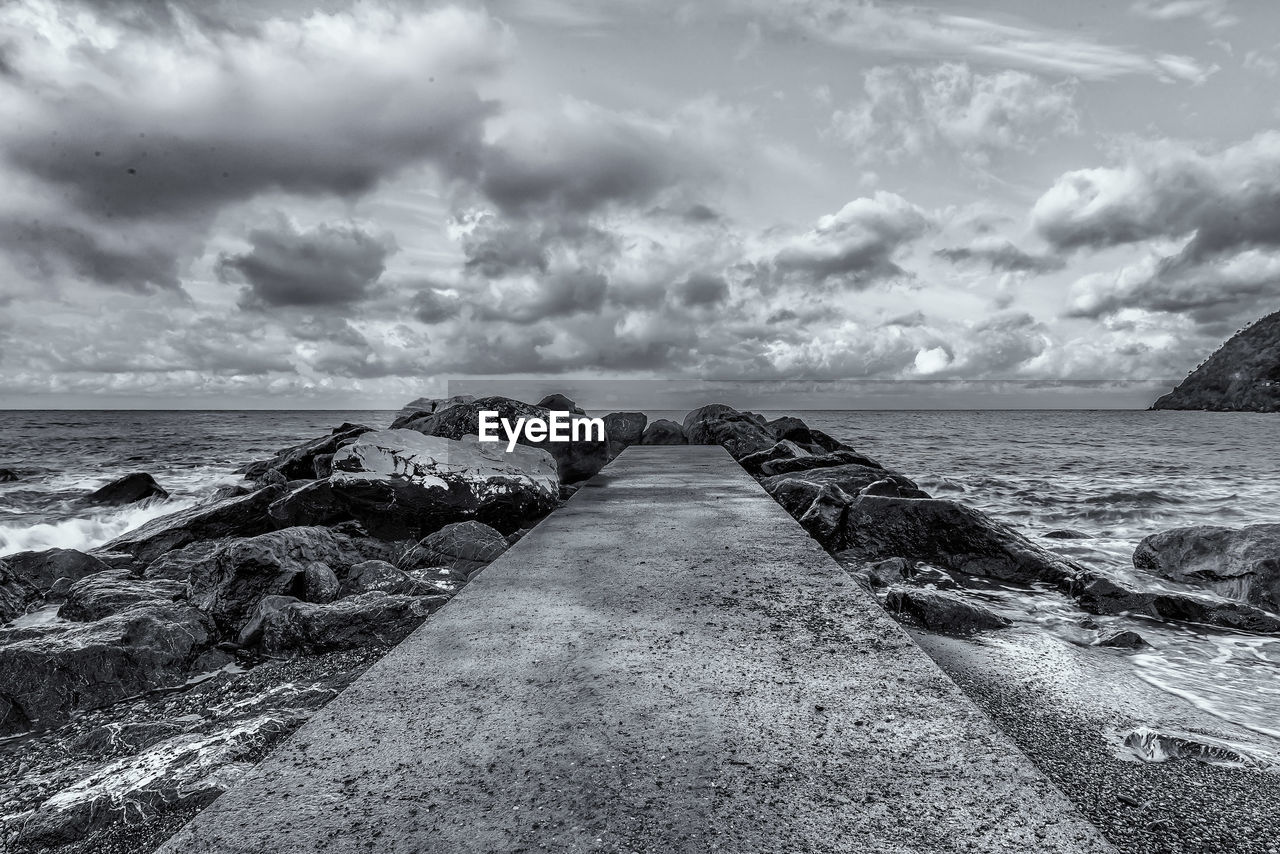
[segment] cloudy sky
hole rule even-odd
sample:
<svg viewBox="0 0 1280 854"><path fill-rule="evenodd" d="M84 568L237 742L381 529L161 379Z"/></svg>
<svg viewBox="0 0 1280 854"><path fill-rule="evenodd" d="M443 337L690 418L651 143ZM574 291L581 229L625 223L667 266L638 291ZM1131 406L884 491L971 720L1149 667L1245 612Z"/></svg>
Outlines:
<svg viewBox="0 0 1280 854"><path fill-rule="evenodd" d="M952 381L996 380L1034 404L1057 381L1115 381L1136 405L1184 375L1238 327L1280 306L1280 8L1267 0L913 3L828 0L532 0L450 5L410 2L8 1L0 19L0 406L394 406L462 377L651 378L736 381L910 380L902 388L963 388Z"/></svg>

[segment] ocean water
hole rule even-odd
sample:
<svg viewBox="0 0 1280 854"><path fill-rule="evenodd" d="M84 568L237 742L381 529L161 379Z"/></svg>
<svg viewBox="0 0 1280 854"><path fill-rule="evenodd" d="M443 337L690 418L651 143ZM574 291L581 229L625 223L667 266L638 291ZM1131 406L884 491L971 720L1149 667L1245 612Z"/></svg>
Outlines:
<svg viewBox="0 0 1280 854"><path fill-rule="evenodd" d="M812 411L792 413L912 478L935 496L960 499L1035 537L1059 528L1087 534L1086 539L1038 541L1085 565L1135 579L1131 552L1143 536L1167 528L1196 524L1242 525L1280 521L1280 416L1262 414L1055 410L1051 411ZM351 421L379 427L390 423L392 411L223 411L183 412L0 411L0 467L17 470L22 480L0 485L0 556L28 549L93 547L156 516L199 500L217 487L239 480L233 469ZM1280 640L1147 622L1134 625L1156 648L1129 657L1141 678L1215 716L1250 729L1280 749ZM1010 589L990 591L1005 613L1076 644L1090 641L1079 622L1086 617L1058 593ZM111 480L132 471L148 471L173 495L169 500L119 509L86 509L76 499ZM1123 618L1096 618L1097 622L1118 627ZM651 417L681 417L683 413L650 412Z"/></svg>

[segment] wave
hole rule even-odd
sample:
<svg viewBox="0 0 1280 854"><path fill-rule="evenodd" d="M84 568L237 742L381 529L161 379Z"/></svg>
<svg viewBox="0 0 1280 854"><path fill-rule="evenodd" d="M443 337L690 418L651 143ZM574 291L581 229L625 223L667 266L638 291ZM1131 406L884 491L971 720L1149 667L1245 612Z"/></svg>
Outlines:
<svg viewBox="0 0 1280 854"><path fill-rule="evenodd" d="M151 520L194 505L194 499L149 502L132 506L94 512L88 516L32 525L0 525L0 557L18 552L62 548L85 551L96 547Z"/></svg>

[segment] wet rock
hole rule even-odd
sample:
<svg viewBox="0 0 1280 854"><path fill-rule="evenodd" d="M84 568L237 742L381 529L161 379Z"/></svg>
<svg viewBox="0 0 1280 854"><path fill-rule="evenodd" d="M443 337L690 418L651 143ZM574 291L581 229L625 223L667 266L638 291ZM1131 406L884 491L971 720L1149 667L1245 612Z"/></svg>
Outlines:
<svg viewBox="0 0 1280 854"><path fill-rule="evenodd" d="M13 573L6 561L0 560L0 624L6 623L26 613L41 597L41 592L31 585L25 582Z"/></svg>
<svg viewBox="0 0 1280 854"><path fill-rule="evenodd" d="M798 517L799 523L811 536L830 551L835 551L834 546L843 542L848 509L855 499L835 484L827 483L820 486L816 494L810 499L808 488L811 484L794 481L787 485L789 490L779 492L773 496L790 512L793 506L798 509L802 506L806 508Z"/></svg>
<svg viewBox="0 0 1280 854"><path fill-rule="evenodd" d="M66 590L64 602L57 612L60 618L78 622L92 622L120 612L139 604L146 603L158 605L172 602L185 594L185 584L179 581L159 579L142 581L127 570L104 570L76 581Z"/></svg>
<svg viewBox="0 0 1280 854"><path fill-rule="evenodd" d="M586 415L585 411L579 407L576 403L563 394L558 393L554 393L546 396L539 401L536 405L542 408L553 411L563 411L580 415Z"/></svg>
<svg viewBox="0 0 1280 854"><path fill-rule="evenodd" d="M343 597L376 591L391 594L418 595L433 592L426 586L389 562L378 560L368 560L352 566L341 583L339 596Z"/></svg>
<svg viewBox="0 0 1280 854"><path fill-rule="evenodd" d="M213 627L207 616L183 603L140 604L95 622L50 627L34 636L0 646L0 735L59 726L77 712L101 707L152 689L185 682L191 664L215 641Z"/></svg>
<svg viewBox="0 0 1280 854"><path fill-rule="evenodd" d="M268 461L268 467L277 471L287 480L315 478L316 458L333 454L339 449L365 433L370 432L373 428L359 424L345 423L333 429L330 434L306 442L280 452L277 456Z"/></svg>
<svg viewBox="0 0 1280 854"><path fill-rule="evenodd" d="M1012 625L1011 621L989 609L958 594L934 590L927 590L905 587L893 587L888 592L884 606L890 613L906 615L928 630L951 635L967 635L980 631L1000 629Z"/></svg>
<svg viewBox="0 0 1280 854"><path fill-rule="evenodd" d="M1193 760L1221 766L1265 769L1270 767L1271 763L1253 755L1238 746L1207 735L1156 730L1150 727L1142 726L1126 732L1119 733L1122 745L1135 757L1145 762L1161 763L1173 760Z"/></svg>
<svg viewBox="0 0 1280 854"><path fill-rule="evenodd" d="M268 514L279 528L294 526L330 526L352 519L352 514L344 497L334 492L330 481L326 479L306 483L285 493L268 507Z"/></svg>
<svg viewBox="0 0 1280 854"><path fill-rule="evenodd" d="M806 471L815 469L839 467L847 465L854 465L884 471L883 466L871 458L851 450L837 450L818 454L811 454L799 457L773 460L762 465L761 474L771 476Z"/></svg>
<svg viewBox="0 0 1280 854"><path fill-rule="evenodd" d="M447 602L449 597L392 595L375 591L344 598L332 603L323 605L301 602L288 603L264 619L261 644L267 652L274 654L294 652L313 653L396 644L409 635L432 612Z"/></svg>
<svg viewBox="0 0 1280 854"><path fill-rule="evenodd" d="M11 469L4 468L0 468L0 483L16 482L20 479L19 475Z"/></svg>
<svg viewBox="0 0 1280 854"><path fill-rule="evenodd" d="M273 527L266 508L283 493L279 486L268 486L247 495L195 506L152 520L102 546L99 551L129 553L144 565L165 553L202 540L249 536L265 532Z"/></svg>
<svg viewBox="0 0 1280 854"><path fill-rule="evenodd" d="M335 455L335 473L328 481L334 494L373 535L389 540L427 534L453 522L475 519L509 532L550 512L557 504L560 486L553 457L541 449L519 446L510 454L496 444L482 444L473 438L457 441L405 429L367 433ZM445 411L445 415L465 409L467 405L461 404Z"/></svg>
<svg viewBox="0 0 1280 854"><path fill-rule="evenodd" d="M99 726L82 733L68 743L68 748L74 753L99 758L115 755L136 753L156 743L179 734L182 727L173 723L158 721L123 721Z"/></svg>
<svg viewBox="0 0 1280 854"><path fill-rule="evenodd" d="M891 476L873 482L859 490L857 496L905 498L929 498L928 494L916 487L903 482L905 478L896 480Z"/></svg>
<svg viewBox="0 0 1280 854"><path fill-rule="evenodd" d="M1280 524L1259 524L1238 529L1216 526L1198 526L1178 528L1151 535L1142 540L1133 555L1133 566L1159 577L1204 588L1217 595L1274 611L1280 611Z"/></svg>
<svg viewBox="0 0 1280 854"><path fill-rule="evenodd" d="M14 576L41 592L48 591L57 580L65 578L75 581L109 568L106 562L94 556L77 550L56 548L42 551L15 553L4 558Z"/></svg>
<svg viewBox="0 0 1280 854"><path fill-rule="evenodd" d="M81 499L84 504L103 506L118 506L153 499L166 499L170 494L160 486L149 473L131 473L115 480L98 489Z"/></svg>
<svg viewBox="0 0 1280 854"><path fill-rule="evenodd" d="M503 553L508 547L507 540L500 532L489 526L476 522L464 522L449 525L423 539L400 559L398 568L408 571L433 568L448 569L458 580L466 580Z"/></svg>
<svg viewBox="0 0 1280 854"><path fill-rule="evenodd" d="M849 505L842 524L824 545L834 551L848 550L866 560L900 557L921 561L964 575L993 578L1023 583L1042 581L1060 585L1068 584L1078 570L1076 566L978 511L953 501L941 499L908 499L864 496L856 499Z"/></svg>
<svg viewBox="0 0 1280 854"><path fill-rule="evenodd" d="M811 430L802 419L789 416L784 416L767 422L766 426L777 439L789 441L803 445L815 444Z"/></svg>
<svg viewBox="0 0 1280 854"><path fill-rule="evenodd" d="M269 595L262 598L257 602L247 620L236 636L236 644L244 649L256 646L261 642L264 628L269 620L282 609L292 604L302 602L296 596L284 595Z"/></svg>
<svg viewBox="0 0 1280 854"><path fill-rule="evenodd" d="M906 580L911 570L911 564L903 558L890 558L882 561L864 562L855 556L839 553L834 556L838 562L845 566L871 589L878 589L900 584Z"/></svg>
<svg viewBox="0 0 1280 854"><path fill-rule="evenodd" d="M1065 540L1076 540L1091 539L1092 535L1072 529L1056 529L1041 534L1042 538Z"/></svg>
<svg viewBox="0 0 1280 854"><path fill-rule="evenodd" d="M685 418L683 424L684 434L689 444L720 444L737 460L770 448L777 442L772 433L759 421L722 404L712 404L691 411Z"/></svg>
<svg viewBox="0 0 1280 854"><path fill-rule="evenodd" d="M50 847L71 843L116 822L146 820L166 811L203 808L252 769L252 761L268 745L283 738L305 720L305 713L282 712L243 722L215 734L183 733L153 745L139 755L122 758L105 766L49 798L24 823L17 838L20 845Z"/></svg>
<svg viewBox="0 0 1280 854"><path fill-rule="evenodd" d="M784 439L778 442L768 449L748 455L739 460L739 464L750 474L759 474L765 464L778 460L799 458L812 455L794 441Z"/></svg>
<svg viewBox="0 0 1280 854"><path fill-rule="evenodd" d="M956 588L958 585L954 577L945 570L926 564L918 564L909 571L909 582L916 585L931 585L940 589Z"/></svg>
<svg viewBox="0 0 1280 854"><path fill-rule="evenodd" d="M233 634L239 631L261 599L274 595L306 596L309 576L314 581L326 571L341 570L365 560L350 539L320 527L293 527L252 537L229 541L214 551L209 558L192 569L187 586L190 603L210 615L222 633ZM336 596L337 584L329 585Z"/></svg>
<svg viewBox="0 0 1280 854"><path fill-rule="evenodd" d="M166 553L150 563L142 571L141 576L149 580L166 579L186 582L193 571L209 559L214 552L225 543L220 540L203 540Z"/></svg>
<svg viewBox="0 0 1280 854"><path fill-rule="evenodd" d="M1150 646L1140 634L1131 630L1123 630L1100 638L1097 643L1098 646L1128 649L1135 649L1146 648Z"/></svg>
<svg viewBox="0 0 1280 854"><path fill-rule="evenodd" d="M658 419L648 424L641 438L640 445L682 445L687 443L682 426L676 422L666 419Z"/></svg>
<svg viewBox="0 0 1280 854"><path fill-rule="evenodd" d="M648 424L648 417L642 412L615 412L607 414L603 417L609 448L609 460L615 458L624 450L631 445L640 443Z"/></svg>
<svg viewBox="0 0 1280 854"><path fill-rule="evenodd" d="M469 403L475 400L474 395L454 395L447 398L419 398L406 405L398 412L389 429L398 429L415 420L423 418L442 411L455 405Z"/></svg>
<svg viewBox="0 0 1280 854"><path fill-rule="evenodd" d="M794 517L801 518L824 486L832 486L852 497L871 484L887 479L891 480L911 497L928 497L911 480L902 475L854 463L810 469L767 477L760 482L765 490Z"/></svg>
<svg viewBox="0 0 1280 854"><path fill-rule="evenodd" d="M328 565L321 563L310 563L303 569L303 597L305 601L315 603L328 603L338 598L340 587L340 582L335 572Z"/></svg>
<svg viewBox="0 0 1280 854"><path fill-rule="evenodd" d="M333 470L332 465L334 454L329 453L317 454L313 459L313 476L317 479L324 479L330 476Z"/></svg>
<svg viewBox="0 0 1280 854"><path fill-rule="evenodd" d="M1270 634L1280 633L1280 617L1241 602L1216 598L1209 595L1195 595L1163 591L1136 590L1099 573L1081 572L1071 585L1071 590L1082 610L1101 615L1135 614L1170 621L1196 623L1225 627L1241 631Z"/></svg>

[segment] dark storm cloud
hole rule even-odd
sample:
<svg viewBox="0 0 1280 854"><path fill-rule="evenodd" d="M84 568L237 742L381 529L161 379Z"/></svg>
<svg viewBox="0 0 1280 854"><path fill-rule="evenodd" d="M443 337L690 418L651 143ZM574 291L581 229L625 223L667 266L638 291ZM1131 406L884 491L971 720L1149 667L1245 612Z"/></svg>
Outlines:
<svg viewBox="0 0 1280 854"><path fill-rule="evenodd" d="M903 270L892 260L898 251L927 232L932 224L923 211L895 194L880 192L873 198L862 198L849 203L837 213L820 219L814 229L789 242L774 258L774 266L784 274L798 273L819 283L833 278L865 287L878 280L903 274Z"/></svg>
<svg viewBox="0 0 1280 854"><path fill-rule="evenodd" d="M282 222L276 229L256 229L249 234L250 251L242 254L221 256L218 266L220 275L227 281L241 281L247 284L242 305L257 308L279 306L328 306L349 304L366 298L384 270L391 247L368 232L353 224L323 224L311 230L300 230L290 222Z"/></svg>
<svg viewBox="0 0 1280 854"><path fill-rule="evenodd" d="M425 324L432 325L442 323L458 316L461 310L461 303L458 298L443 293L433 288L427 287L414 294L410 300L410 306L414 317L419 321Z"/></svg>
<svg viewBox="0 0 1280 854"><path fill-rule="evenodd" d="M48 279L63 269L93 281L143 291L153 288L177 288L179 284L179 266L172 243L155 245L139 239L125 239L100 229L82 228L67 224L17 220L0 222L0 246L23 261L40 278Z"/></svg>
<svg viewBox="0 0 1280 854"><path fill-rule="evenodd" d="M496 300L478 300L473 304L479 320L504 321L520 324L529 324L548 319L564 317L582 313L591 314L598 313L603 305L609 280L601 272L590 270L555 271L540 279L528 290L519 287L514 283L508 283L499 289Z"/></svg>
<svg viewBox="0 0 1280 854"><path fill-rule="evenodd" d="M687 308L713 306L724 302L729 297L729 285L722 276L702 273L695 273L676 286L675 291L679 303Z"/></svg>
<svg viewBox="0 0 1280 854"><path fill-rule="evenodd" d="M935 251L935 255L957 264L971 262L985 263L992 271L1042 273L1063 269L1065 260L1052 256L1033 255L1006 241L993 245L981 245L947 248Z"/></svg>

